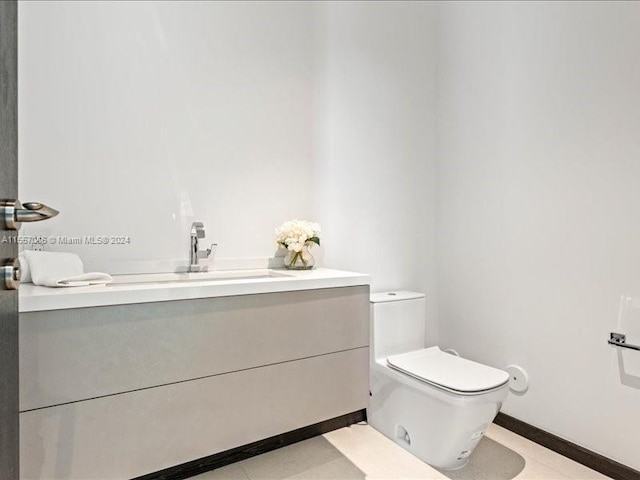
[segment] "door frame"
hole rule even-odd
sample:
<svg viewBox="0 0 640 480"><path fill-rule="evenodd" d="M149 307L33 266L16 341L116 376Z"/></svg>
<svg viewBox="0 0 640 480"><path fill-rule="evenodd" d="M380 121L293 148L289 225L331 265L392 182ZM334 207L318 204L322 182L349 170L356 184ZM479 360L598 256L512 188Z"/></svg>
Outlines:
<svg viewBox="0 0 640 480"><path fill-rule="evenodd" d="M18 290L5 290L3 280L0 286L0 477L4 480L19 480L19 415L18 336ZM17 32L18 6L16 0L0 1L0 199L14 200L18 198L18 116L17 79L18 57ZM8 261L18 257L17 231L0 230L0 260L3 265Z"/></svg>

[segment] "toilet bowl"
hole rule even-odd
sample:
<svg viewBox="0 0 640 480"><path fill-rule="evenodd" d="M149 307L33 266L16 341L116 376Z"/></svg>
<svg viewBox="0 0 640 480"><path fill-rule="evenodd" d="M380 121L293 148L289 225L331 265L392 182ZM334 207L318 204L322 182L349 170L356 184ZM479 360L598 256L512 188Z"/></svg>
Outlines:
<svg viewBox="0 0 640 480"><path fill-rule="evenodd" d="M470 456L499 410L508 392L509 375L504 371L446 353L438 347L425 348L425 322L426 300L424 294L409 292L385 292L371 295L371 344L370 386L371 394L367 417L370 425L425 462L440 469L457 469L465 466Z"/></svg>

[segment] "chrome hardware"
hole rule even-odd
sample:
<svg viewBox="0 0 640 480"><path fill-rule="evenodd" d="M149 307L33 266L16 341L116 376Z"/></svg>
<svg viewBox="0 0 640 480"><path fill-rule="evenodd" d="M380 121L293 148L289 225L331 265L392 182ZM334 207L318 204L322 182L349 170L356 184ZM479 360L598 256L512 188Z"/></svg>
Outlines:
<svg viewBox="0 0 640 480"><path fill-rule="evenodd" d="M193 222L191 227L190 236L189 272L203 272L208 270L208 260L212 252L215 252L216 244L211 244L211 247L205 250L200 250L199 245L199 239L205 238L205 232L203 223L199 222Z"/></svg>
<svg viewBox="0 0 640 480"><path fill-rule="evenodd" d="M32 222L41 221L55 216L60 212L41 203L35 202L29 202L22 204L17 200L4 200L0 202L0 215L2 219L3 228L9 230L19 230L22 222Z"/></svg>
<svg viewBox="0 0 640 480"><path fill-rule="evenodd" d="M3 288L6 290L17 290L19 286L21 277L21 272L19 259L12 259L6 260L0 268L2 273Z"/></svg>
<svg viewBox="0 0 640 480"><path fill-rule="evenodd" d="M610 332L610 338L608 341L608 343L617 347L626 348L640 351L640 345L626 344L626 336L625 334Z"/></svg>

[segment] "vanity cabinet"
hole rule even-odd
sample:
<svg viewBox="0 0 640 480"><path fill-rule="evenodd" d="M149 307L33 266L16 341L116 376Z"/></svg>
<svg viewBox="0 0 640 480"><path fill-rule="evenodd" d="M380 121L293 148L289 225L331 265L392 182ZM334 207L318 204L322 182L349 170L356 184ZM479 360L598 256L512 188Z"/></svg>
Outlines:
<svg viewBox="0 0 640 480"><path fill-rule="evenodd" d="M131 478L201 458L322 421L364 409L368 402L369 326L369 285L335 288L29 312L20 315L20 381L21 477L25 479L50 479Z"/></svg>

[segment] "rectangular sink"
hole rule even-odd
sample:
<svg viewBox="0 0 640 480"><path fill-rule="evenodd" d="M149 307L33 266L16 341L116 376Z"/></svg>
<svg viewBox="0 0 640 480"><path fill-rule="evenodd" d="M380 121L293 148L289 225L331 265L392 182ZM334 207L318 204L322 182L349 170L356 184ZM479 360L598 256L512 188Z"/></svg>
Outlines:
<svg viewBox="0 0 640 480"><path fill-rule="evenodd" d="M107 286L115 287L125 285L141 285L160 284L202 282L218 282L238 280L266 279L273 278L291 277L294 275L282 271L278 271L270 269L259 269L255 270L242 270L211 272L177 273L142 274L126 275L117 275L113 276L114 281Z"/></svg>

